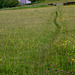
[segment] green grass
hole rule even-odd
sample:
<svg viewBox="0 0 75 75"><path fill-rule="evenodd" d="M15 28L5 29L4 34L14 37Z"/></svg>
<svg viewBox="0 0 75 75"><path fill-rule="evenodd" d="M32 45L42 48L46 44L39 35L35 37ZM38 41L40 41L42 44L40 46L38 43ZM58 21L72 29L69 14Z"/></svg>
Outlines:
<svg viewBox="0 0 75 75"><path fill-rule="evenodd" d="M51 6L47 4L51 3L55 3L54 4L58 3L62 3L66 1L64 0L45 0L37 2L36 2L29 4L25 4L24 6L20 6L9 8L4 8L0 9L1 10L12 10L23 9L36 8L47 7L51 7ZM68 2L75 1L73 0L68 0ZM74 5L74 4L73 3L73 5Z"/></svg>
<svg viewBox="0 0 75 75"><path fill-rule="evenodd" d="M74 75L75 71L75 36L74 38L75 32L75 11L75 6L73 5L69 6L57 7L47 7L34 9L30 9L8 10L1 10L0 13L0 75L51 75L66 75L66 74L70 75Z"/></svg>
<svg viewBox="0 0 75 75"><path fill-rule="evenodd" d="M34 8L38 8L47 7L51 7L48 5L23 5L25 6L21 6L9 8L4 8L0 9L1 10L12 10L23 9L27 9L32 8L30 9Z"/></svg>
<svg viewBox="0 0 75 75"><path fill-rule="evenodd" d="M39 3L40 4L44 3L43 4L45 3L46 4L52 3L56 3L60 2L61 3L66 1L64 0L45 0ZM67 0L68 2L72 2L73 1L74 3L75 0Z"/></svg>

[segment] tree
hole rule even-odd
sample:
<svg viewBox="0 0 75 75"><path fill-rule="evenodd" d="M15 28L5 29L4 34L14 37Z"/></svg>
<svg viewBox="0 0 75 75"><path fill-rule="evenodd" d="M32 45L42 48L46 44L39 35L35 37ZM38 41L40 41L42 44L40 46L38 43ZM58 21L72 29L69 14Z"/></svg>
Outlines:
<svg viewBox="0 0 75 75"><path fill-rule="evenodd" d="M32 2L40 1L41 0L28 0Z"/></svg>
<svg viewBox="0 0 75 75"><path fill-rule="evenodd" d="M14 7L18 5L19 3L19 1L17 0L0 0L0 8L7 7Z"/></svg>
<svg viewBox="0 0 75 75"><path fill-rule="evenodd" d="M19 3L19 1L17 0L9 0L8 5L8 7L14 7L18 5Z"/></svg>
<svg viewBox="0 0 75 75"><path fill-rule="evenodd" d="M4 0L0 0L0 8L4 7L3 6L3 4Z"/></svg>
<svg viewBox="0 0 75 75"><path fill-rule="evenodd" d="M3 5L3 7L8 7L8 4L9 0L4 0Z"/></svg>

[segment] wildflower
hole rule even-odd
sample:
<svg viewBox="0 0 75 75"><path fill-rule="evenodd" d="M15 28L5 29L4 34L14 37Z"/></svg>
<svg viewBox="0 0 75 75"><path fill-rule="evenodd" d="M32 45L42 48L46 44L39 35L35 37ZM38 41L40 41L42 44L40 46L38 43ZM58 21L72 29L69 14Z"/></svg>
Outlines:
<svg viewBox="0 0 75 75"><path fill-rule="evenodd" d="M69 42L70 44L70 41Z"/></svg>
<svg viewBox="0 0 75 75"><path fill-rule="evenodd" d="M63 72L63 70L60 71Z"/></svg>
<svg viewBox="0 0 75 75"><path fill-rule="evenodd" d="M23 42L20 43L23 44Z"/></svg>
<svg viewBox="0 0 75 75"><path fill-rule="evenodd" d="M10 35L9 36L10 38Z"/></svg>
<svg viewBox="0 0 75 75"><path fill-rule="evenodd" d="M1 61L2 61L2 57L0 60Z"/></svg>
<svg viewBox="0 0 75 75"><path fill-rule="evenodd" d="M52 57L53 57L53 56L52 55Z"/></svg>
<svg viewBox="0 0 75 75"><path fill-rule="evenodd" d="M24 49L23 48L23 50L24 50Z"/></svg>
<svg viewBox="0 0 75 75"><path fill-rule="evenodd" d="M61 40L62 42L64 41L62 40Z"/></svg>
<svg viewBox="0 0 75 75"><path fill-rule="evenodd" d="M50 62L49 61L49 63L50 63Z"/></svg>
<svg viewBox="0 0 75 75"><path fill-rule="evenodd" d="M55 43L54 44L55 46Z"/></svg>
<svg viewBox="0 0 75 75"><path fill-rule="evenodd" d="M54 71L54 69L51 70Z"/></svg>
<svg viewBox="0 0 75 75"><path fill-rule="evenodd" d="M74 61L74 59L71 60Z"/></svg>
<svg viewBox="0 0 75 75"><path fill-rule="evenodd" d="M70 64L69 63L69 65L70 65Z"/></svg>
<svg viewBox="0 0 75 75"><path fill-rule="evenodd" d="M69 41L64 41L67 42Z"/></svg>
<svg viewBox="0 0 75 75"><path fill-rule="evenodd" d="M46 70L47 75L48 73L48 71Z"/></svg>
<svg viewBox="0 0 75 75"><path fill-rule="evenodd" d="M67 53L68 55L70 54L68 53Z"/></svg>
<svg viewBox="0 0 75 75"><path fill-rule="evenodd" d="M69 70L68 73L70 73Z"/></svg>
<svg viewBox="0 0 75 75"><path fill-rule="evenodd" d="M64 42L63 45L65 45Z"/></svg>
<svg viewBox="0 0 75 75"><path fill-rule="evenodd" d="M75 62L75 59L73 59L71 60Z"/></svg>

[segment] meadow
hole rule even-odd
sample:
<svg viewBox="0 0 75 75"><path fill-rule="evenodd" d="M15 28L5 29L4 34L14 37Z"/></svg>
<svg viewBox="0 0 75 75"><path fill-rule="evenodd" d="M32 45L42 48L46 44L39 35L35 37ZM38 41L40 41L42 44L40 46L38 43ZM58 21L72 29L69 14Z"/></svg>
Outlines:
<svg viewBox="0 0 75 75"><path fill-rule="evenodd" d="M75 73L75 13L75 7L74 5L70 5L70 6L50 7L38 8L31 9L27 9L9 10L1 10L0 13L0 75L74 75Z"/></svg>
<svg viewBox="0 0 75 75"><path fill-rule="evenodd" d="M53 3L54 4L58 4L59 6L63 4L63 2L64 4L66 0L44 0L40 1L37 1L33 3L27 4L23 5L25 6L20 6L20 5L16 7L11 7L13 8L8 7L0 9L1 10L12 10L23 9L36 8L49 7L53 6L52 5L48 5L48 4ZM75 2L75 0L67 0L67 2ZM71 4L71 5L75 5L75 4Z"/></svg>
<svg viewBox="0 0 75 75"><path fill-rule="evenodd" d="M40 4L43 3L47 4L52 3L61 3L66 1L69 2L74 2L75 0L42 0L44 1L40 2Z"/></svg>

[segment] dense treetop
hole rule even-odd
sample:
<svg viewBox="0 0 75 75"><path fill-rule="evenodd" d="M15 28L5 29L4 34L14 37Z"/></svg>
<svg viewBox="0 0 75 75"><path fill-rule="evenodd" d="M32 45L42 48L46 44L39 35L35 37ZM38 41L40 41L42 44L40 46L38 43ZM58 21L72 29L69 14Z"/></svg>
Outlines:
<svg viewBox="0 0 75 75"><path fill-rule="evenodd" d="M17 0L0 0L0 8L9 7L14 7L18 5L19 3L19 1Z"/></svg>

